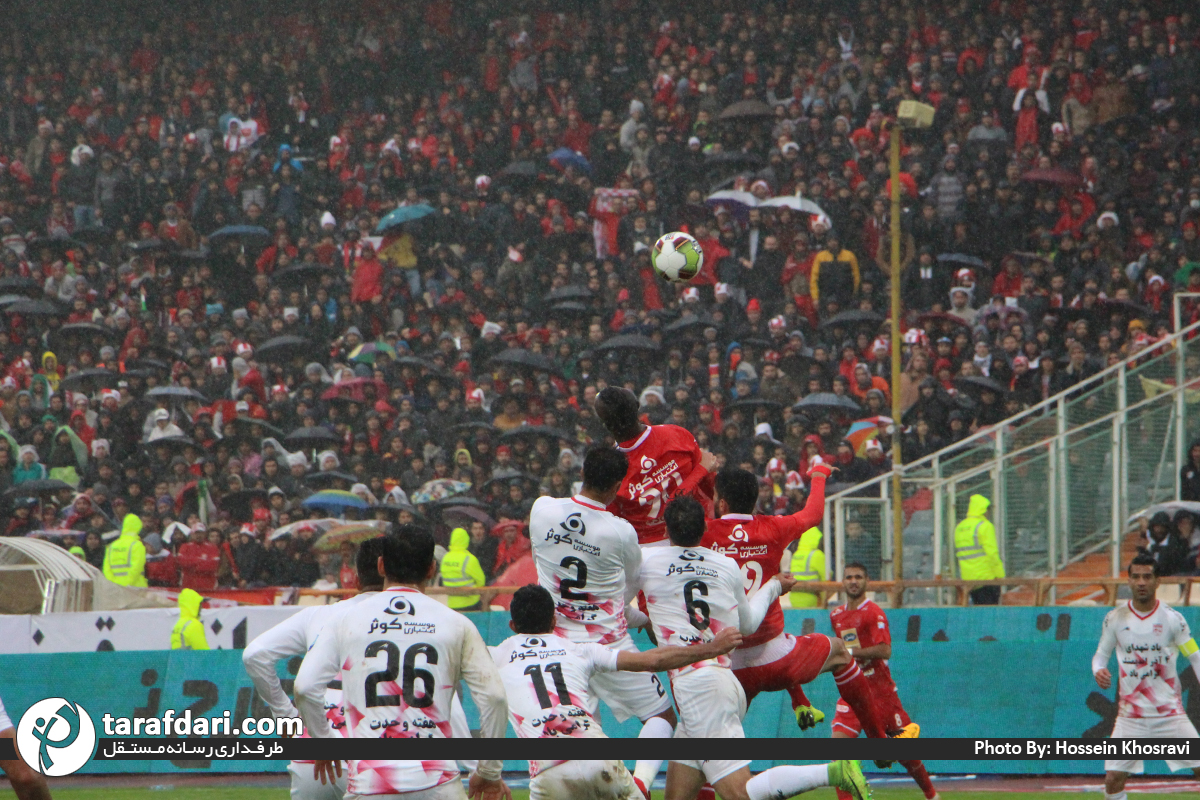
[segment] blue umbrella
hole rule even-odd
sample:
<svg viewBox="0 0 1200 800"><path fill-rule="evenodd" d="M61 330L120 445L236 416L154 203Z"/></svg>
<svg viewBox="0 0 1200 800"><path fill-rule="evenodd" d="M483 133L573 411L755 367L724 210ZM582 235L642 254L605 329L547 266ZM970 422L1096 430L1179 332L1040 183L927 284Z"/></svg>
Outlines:
<svg viewBox="0 0 1200 800"><path fill-rule="evenodd" d="M551 153L548 158L550 163L559 169L564 170L568 167L574 167L578 170L591 174L592 170L592 166L588 160L581 154L567 147L561 147Z"/></svg>
<svg viewBox="0 0 1200 800"><path fill-rule="evenodd" d="M309 508L337 509L342 510L349 508L365 509L368 505L365 500L349 492L341 490L325 490L313 494L302 502L302 506Z"/></svg>
<svg viewBox="0 0 1200 800"><path fill-rule="evenodd" d="M375 233L380 234L391 228L404 223L414 221L435 213L435 208L425 204L399 207L386 215L376 227Z"/></svg>
<svg viewBox="0 0 1200 800"><path fill-rule="evenodd" d="M221 228L209 235L209 242L215 242L229 238L244 240L259 239L268 242L271 238L271 233L267 228L251 225L232 225Z"/></svg>

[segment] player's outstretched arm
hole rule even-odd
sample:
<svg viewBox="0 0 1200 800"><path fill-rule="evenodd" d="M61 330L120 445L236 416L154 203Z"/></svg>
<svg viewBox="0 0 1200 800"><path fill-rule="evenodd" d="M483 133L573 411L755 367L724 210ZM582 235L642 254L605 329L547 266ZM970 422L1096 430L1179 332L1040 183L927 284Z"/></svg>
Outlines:
<svg viewBox="0 0 1200 800"><path fill-rule="evenodd" d="M752 597L747 598L741 586L736 587L734 594L738 599L739 628L743 635L749 635L758 629L774 601L782 594L791 590L798 582L788 574L780 573L763 584Z"/></svg>
<svg viewBox="0 0 1200 800"><path fill-rule="evenodd" d="M741 631L733 628L725 628L716 634L712 640L684 647L678 646L664 646L641 652L617 651L617 667L619 671L657 672L681 668L688 665L723 655L740 646L742 639Z"/></svg>

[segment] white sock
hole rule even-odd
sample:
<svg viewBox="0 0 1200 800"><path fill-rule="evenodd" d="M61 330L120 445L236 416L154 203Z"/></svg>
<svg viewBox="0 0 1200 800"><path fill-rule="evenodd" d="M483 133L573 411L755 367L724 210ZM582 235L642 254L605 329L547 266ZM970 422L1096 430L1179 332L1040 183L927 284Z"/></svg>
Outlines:
<svg viewBox="0 0 1200 800"><path fill-rule="evenodd" d="M637 738L672 738L674 734L674 729L667 720L657 716L651 718L644 722L643 726ZM647 764L655 763L661 765L661 761L657 762L652 762L646 761Z"/></svg>
<svg viewBox="0 0 1200 800"><path fill-rule="evenodd" d="M649 789L653 781L657 776L662 764L662 760L640 760L635 762L635 768L633 774L634 778L640 780L645 787Z"/></svg>
<svg viewBox="0 0 1200 800"><path fill-rule="evenodd" d="M1111 794L1105 793L1105 800L1127 800L1127 792L1123 790L1117 793Z"/></svg>
<svg viewBox="0 0 1200 800"><path fill-rule="evenodd" d="M750 800L783 800L816 788L829 785L828 764L798 766L777 766L760 773L749 780L746 785L747 794Z"/></svg>

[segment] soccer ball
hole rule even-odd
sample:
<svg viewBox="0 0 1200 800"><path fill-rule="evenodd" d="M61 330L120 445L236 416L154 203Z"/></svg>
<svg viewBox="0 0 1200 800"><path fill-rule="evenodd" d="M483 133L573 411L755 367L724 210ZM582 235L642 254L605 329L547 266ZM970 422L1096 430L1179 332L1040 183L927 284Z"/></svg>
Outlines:
<svg viewBox="0 0 1200 800"><path fill-rule="evenodd" d="M656 274L667 281L675 283L686 283L695 277L703 267L704 255L702 248L694 237L684 232L671 232L659 237L651 250L651 263Z"/></svg>

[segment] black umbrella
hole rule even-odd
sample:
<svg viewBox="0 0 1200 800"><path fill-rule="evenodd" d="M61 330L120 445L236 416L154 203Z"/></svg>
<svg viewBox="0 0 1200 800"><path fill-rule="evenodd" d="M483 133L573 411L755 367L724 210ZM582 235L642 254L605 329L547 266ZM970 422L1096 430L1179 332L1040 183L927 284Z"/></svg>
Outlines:
<svg viewBox="0 0 1200 800"><path fill-rule="evenodd" d="M336 480L342 480L347 482L352 485L359 482L358 478L351 474L336 470L324 470L307 474L304 479L307 484L316 487L322 487L327 488Z"/></svg>
<svg viewBox="0 0 1200 800"><path fill-rule="evenodd" d="M112 235L112 231L107 227L99 225L89 227L80 229L74 232L74 238L87 243L102 243L111 239Z"/></svg>
<svg viewBox="0 0 1200 800"><path fill-rule="evenodd" d="M540 170L537 164L531 161L520 161L509 164L494 179L501 184L510 183L529 183L537 180L540 174Z"/></svg>
<svg viewBox="0 0 1200 800"><path fill-rule="evenodd" d="M35 254L44 249L48 249L61 256L72 250L83 250L84 243L75 239L60 237L43 237L32 240L26 244L26 254Z"/></svg>
<svg viewBox="0 0 1200 800"><path fill-rule="evenodd" d="M165 240L154 237L138 241L130 245L130 249L136 253L165 252L163 251L178 249L177 243L172 240Z"/></svg>
<svg viewBox="0 0 1200 800"><path fill-rule="evenodd" d="M482 422L467 422L454 425L449 428L448 432L452 437L460 432L466 432L475 435L482 433L494 434L497 430L493 425Z"/></svg>
<svg viewBox="0 0 1200 800"><path fill-rule="evenodd" d="M96 336L106 337L110 341L115 342L124 338L124 334L114 328L90 322L79 322L64 325L53 331L51 335L57 337L62 336L66 337L75 336L89 337Z"/></svg>
<svg viewBox="0 0 1200 800"><path fill-rule="evenodd" d="M771 340L755 337L744 337L738 340L738 345L744 349L747 347L753 347L765 350L769 350L774 348L778 345Z"/></svg>
<svg viewBox="0 0 1200 800"><path fill-rule="evenodd" d="M336 279L344 277L344 273L332 267L316 263L301 262L287 267L272 274L270 282L284 284L293 284L317 280L327 275Z"/></svg>
<svg viewBox="0 0 1200 800"><path fill-rule="evenodd" d="M490 495L491 487L497 484L509 485L514 480L529 484L537 485L541 482L536 476L526 473L520 473L515 475L509 475L504 477L494 478L486 482L479 487L478 491L481 496L486 497Z"/></svg>
<svg viewBox="0 0 1200 800"><path fill-rule="evenodd" d="M852 399L844 395L839 395L829 392L816 392L808 395L791 407L793 411L816 410L820 409L858 413L862 412L860 406Z"/></svg>
<svg viewBox="0 0 1200 800"><path fill-rule="evenodd" d="M981 258L960 253L944 253L937 256L937 261L941 263L946 263L959 264L970 267L977 268L983 268L986 264Z"/></svg>
<svg viewBox="0 0 1200 800"><path fill-rule="evenodd" d="M1007 393L1009 388L999 382L989 377L983 376L965 376L956 378L954 382L965 391L974 392L990 391L1000 395Z"/></svg>
<svg viewBox="0 0 1200 800"><path fill-rule="evenodd" d="M523 425L505 432L500 436L500 440L510 440L520 438L527 438L545 437L555 439L571 440L573 436L566 431L560 429L542 425Z"/></svg>
<svg viewBox="0 0 1200 800"><path fill-rule="evenodd" d="M825 329L836 327L851 327L861 325L869 325L876 326L883 322L884 318L880 314L870 311L852 309L841 312L821 323L820 328Z"/></svg>
<svg viewBox="0 0 1200 800"><path fill-rule="evenodd" d="M232 240L240 241L244 244L257 243L266 244L271 238L271 232L265 227L249 225L230 225L217 230L208 236L210 243L217 243Z"/></svg>
<svg viewBox="0 0 1200 800"><path fill-rule="evenodd" d="M285 334L268 340L256 348L254 354L255 360L271 362L287 362L298 356L302 356L312 351L313 345L310 340L298 336Z"/></svg>
<svg viewBox="0 0 1200 800"><path fill-rule="evenodd" d="M28 295L9 293L0 294L0 309L4 308L14 303L30 299Z"/></svg>
<svg viewBox="0 0 1200 800"><path fill-rule="evenodd" d="M610 338L594 348L599 351L624 350L648 352L659 352L660 345L648 337L638 334L624 334Z"/></svg>
<svg viewBox="0 0 1200 800"><path fill-rule="evenodd" d="M775 113L771 106L761 100L751 99L736 102L724 109L720 114L718 118L722 120L749 119L773 117Z"/></svg>
<svg viewBox="0 0 1200 800"><path fill-rule="evenodd" d="M158 359L164 362L171 363L182 358L182 352L171 348L163 344L149 343L138 347L139 354L143 357Z"/></svg>
<svg viewBox="0 0 1200 800"><path fill-rule="evenodd" d="M170 249L163 251L159 254L159 258L169 263L192 263L204 261L209 257L210 251L206 248L200 248L198 249Z"/></svg>
<svg viewBox="0 0 1200 800"><path fill-rule="evenodd" d="M715 322L710 318L706 316L701 316L687 315L663 327L663 333L681 333L696 329L701 329L716 325Z"/></svg>
<svg viewBox="0 0 1200 800"><path fill-rule="evenodd" d="M42 290L42 285L36 280L29 277L15 276L11 276L0 279L0 294L6 294L10 293L19 294L34 293L41 294Z"/></svg>
<svg viewBox="0 0 1200 800"><path fill-rule="evenodd" d="M795 352L782 355L777 365L779 369L791 378L804 378L810 373L812 365L818 363L812 356L811 350L806 349L802 352Z"/></svg>
<svg viewBox="0 0 1200 800"><path fill-rule="evenodd" d="M318 448L330 445L339 445L342 439L328 429L320 426L298 428L288 434L283 443L284 445L301 449L312 448Z"/></svg>
<svg viewBox="0 0 1200 800"><path fill-rule="evenodd" d="M150 358L140 358L128 362L128 366L134 369L152 372L157 372L165 374L170 373L171 369L171 365L163 361Z"/></svg>
<svg viewBox="0 0 1200 800"><path fill-rule="evenodd" d="M42 479L26 481L7 490L4 495L17 498L24 497L35 497L64 490L74 490L71 486L63 481L55 479Z"/></svg>
<svg viewBox="0 0 1200 800"><path fill-rule="evenodd" d="M430 521L413 506L409 504L377 503L368 506L368 510L373 512L382 510L388 512L394 522L397 520L399 512L406 511L414 516L420 523L428 525Z"/></svg>
<svg viewBox="0 0 1200 800"><path fill-rule="evenodd" d="M161 399L167 399L177 402L181 402L194 399L203 404L208 402L207 397L196 390L187 387L171 385L156 387L146 392L145 397L152 400Z"/></svg>
<svg viewBox="0 0 1200 800"><path fill-rule="evenodd" d="M550 303L572 300L589 300L593 297L593 293L585 287L579 286L563 286L553 290L543 298L545 302Z"/></svg>
<svg viewBox="0 0 1200 800"><path fill-rule="evenodd" d="M189 446L199 447L196 441L189 437L185 436L167 436L143 443L148 450L160 446L165 446L172 450L181 451Z"/></svg>
<svg viewBox="0 0 1200 800"><path fill-rule="evenodd" d="M264 420L244 415L240 415L231 420L240 435L250 436L249 432L252 426L260 426L266 436L272 437L281 440L285 437L284 431L276 426Z"/></svg>
<svg viewBox="0 0 1200 800"><path fill-rule="evenodd" d="M1149 319L1153 314L1151 310L1147 307L1134 302L1115 298L1103 300L1103 309L1106 314L1123 314L1132 318L1142 318Z"/></svg>
<svg viewBox="0 0 1200 800"><path fill-rule="evenodd" d="M743 167L758 168L763 166L765 162L760 156L751 153L733 152L724 152L705 156L704 167Z"/></svg>
<svg viewBox="0 0 1200 800"><path fill-rule="evenodd" d="M561 376L561 372L551 359L545 355L520 348L510 348L491 358L491 363L523 368L537 372L545 372Z"/></svg>
<svg viewBox="0 0 1200 800"><path fill-rule="evenodd" d="M440 370L438 366L429 360L415 356L404 356L396 359L394 363L399 366L406 366L424 370Z"/></svg>
<svg viewBox="0 0 1200 800"><path fill-rule="evenodd" d="M548 310L547 314L552 317L585 317L590 315L596 313L592 308L581 302L571 301L557 303Z"/></svg>
<svg viewBox="0 0 1200 800"><path fill-rule="evenodd" d="M459 504L445 507L441 511L442 521L447 524L453 524L452 520L457 518L469 521L479 521L489 530L496 525L496 521L483 509L474 506Z"/></svg>
<svg viewBox="0 0 1200 800"><path fill-rule="evenodd" d="M736 409L741 409L749 411L752 416L756 412L761 410L773 414L780 414L783 409L783 404L776 401L756 398L742 400L736 401L726 406L724 410L729 411Z"/></svg>
<svg viewBox="0 0 1200 800"><path fill-rule="evenodd" d="M428 503L429 508L435 510L444 510L450 508L475 508L485 510L491 510L489 505L477 499L462 494L458 494L434 500Z"/></svg>
<svg viewBox="0 0 1200 800"><path fill-rule="evenodd" d="M85 387L98 387L111 388L121 377L120 373L107 369L93 368L78 371L69 374L61 380L60 387L71 391L77 391Z"/></svg>
<svg viewBox="0 0 1200 800"><path fill-rule="evenodd" d="M253 488L230 493L222 497L218 504L221 509L229 512L231 517L236 521L250 520L252 514L251 505L254 500L259 500L265 505L268 495L266 490Z"/></svg>
<svg viewBox="0 0 1200 800"><path fill-rule="evenodd" d="M3 313L18 314L25 316L60 316L66 313L61 306L52 301L40 299L36 300L30 299L12 303L3 309Z"/></svg>

